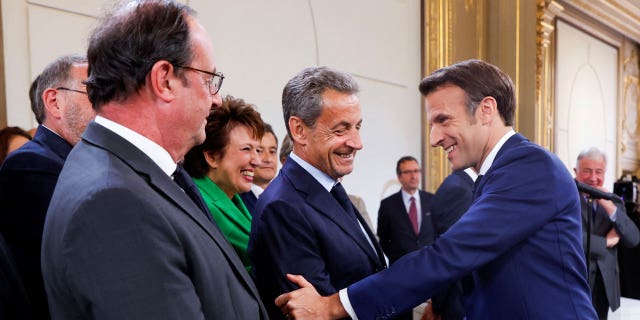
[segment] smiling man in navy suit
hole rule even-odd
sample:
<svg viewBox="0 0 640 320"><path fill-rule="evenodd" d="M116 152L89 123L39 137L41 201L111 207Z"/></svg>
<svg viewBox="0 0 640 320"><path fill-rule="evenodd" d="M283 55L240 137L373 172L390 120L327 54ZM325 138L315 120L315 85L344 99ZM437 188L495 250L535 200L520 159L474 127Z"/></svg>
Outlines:
<svg viewBox="0 0 640 320"><path fill-rule="evenodd" d="M284 318L273 302L277 295L299 288L284 277L286 273L304 274L322 294L329 294L386 267L385 260L375 237L360 214L352 204L340 182L342 177L352 172L355 153L363 147L359 131L362 124L361 107L357 96L358 86L354 79L348 74L325 67L310 67L301 71L288 82L283 91L283 110L286 128L293 141L293 150L278 175L260 197L257 202L248 249L254 268L257 285L273 319Z"/></svg>
<svg viewBox="0 0 640 320"><path fill-rule="evenodd" d="M14 256L16 264L30 300L36 318L45 319L49 317L46 297L40 269L40 248L45 217L59 174L72 147L80 141L81 135L95 114L88 99L84 82L87 77L87 59L83 56L63 56L50 63L34 81L30 90L31 106L39 125L34 138L19 149L9 155L0 168L0 202L4 207L0 219L0 232L6 239L7 244Z"/></svg>
<svg viewBox="0 0 640 320"><path fill-rule="evenodd" d="M467 318L476 320L541 319L593 320L597 317L591 303L582 243L581 218L579 196L572 177L558 157L514 131L515 99L513 81L495 66L479 60L467 60L436 71L421 81L420 91L426 98L427 119L431 129L430 142L433 147L443 147L454 170L473 167L482 175L475 181L474 200L465 214L431 245L403 257L388 269L368 277L328 297L319 296L312 286L301 276L291 275L287 277L304 288L277 298L276 303L291 319L335 319L349 316L359 319L391 319L398 313L415 306L455 280L467 276L471 277L465 308Z"/></svg>

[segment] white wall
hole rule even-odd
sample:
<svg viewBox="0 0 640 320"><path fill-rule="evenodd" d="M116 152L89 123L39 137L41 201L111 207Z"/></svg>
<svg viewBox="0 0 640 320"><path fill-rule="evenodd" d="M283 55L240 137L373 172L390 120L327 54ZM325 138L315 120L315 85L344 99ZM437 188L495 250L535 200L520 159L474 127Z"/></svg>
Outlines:
<svg viewBox="0 0 640 320"><path fill-rule="evenodd" d="M557 47L556 116L556 153L572 173L579 153L589 147L596 147L605 152L607 156L607 169L604 186L613 191L613 184L619 176L616 166L616 139L618 77L618 53L617 49L585 33L562 21L558 21L557 30L558 43Z"/></svg>
<svg viewBox="0 0 640 320"><path fill-rule="evenodd" d="M214 44L218 67L226 76L222 91L240 97L256 105L266 121L272 124L280 140L285 134L280 101L283 85L303 67L311 65L327 65L350 73L355 76L361 87L360 97L364 118L362 132L364 148L358 155L354 172L345 179L346 190L363 197L373 221L376 221L379 202L383 195L395 190L395 162L402 155L411 155L421 159L420 97L417 87L420 80L420 0L384 0L378 1L356 0L191 0L186 2L195 9L202 24L208 29ZM3 28L7 90L8 124L27 128L36 126L29 107L27 93L29 84L48 62L63 54L85 52L88 35L99 14L108 4L97 0L2 0Z"/></svg>

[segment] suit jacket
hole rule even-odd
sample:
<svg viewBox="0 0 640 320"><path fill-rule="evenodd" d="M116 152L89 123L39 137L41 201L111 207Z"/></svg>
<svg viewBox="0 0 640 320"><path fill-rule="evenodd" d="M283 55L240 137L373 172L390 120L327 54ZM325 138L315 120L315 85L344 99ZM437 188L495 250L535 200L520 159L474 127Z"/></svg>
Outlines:
<svg viewBox="0 0 640 320"><path fill-rule="evenodd" d="M240 198L239 194L235 194L232 199L229 199L222 189L209 178L205 176L202 178L196 178L194 181L200 192L213 218L242 261L245 267L250 272L251 266L247 252L247 247L252 219L251 215Z"/></svg>
<svg viewBox="0 0 640 320"><path fill-rule="evenodd" d="M591 288L594 288L596 273L600 270L604 285L604 292L594 292L594 295L606 295L610 308L615 311L620 305L620 286L619 271L617 257L617 245L611 248L607 248L606 243L606 234L613 228L615 228L620 238L619 245L630 248L636 246L640 241L640 234L633 221L629 218L623 205L616 204L617 208L616 215L616 222L611 221L605 209L598 205L595 212L594 220L591 226L589 265L589 283ZM583 230L583 241L585 252L587 251L588 213L588 203L581 196L581 202Z"/></svg>
<svg viewBox="0 0 640 320"><path fill-rule="evenodd" d="M473 179L463 170L458 170L449 175L442 183L437 190L433 198L432 210L431 209L436 231L438 237L451 227L467 211L473 200L472 188L474 183ZM461 281L456 281L449 286L432 297L432 306L435 313L441 315L443 320L457 320L464 319L465 313L462 301L463 295L462 285Z"/></svg>
<svg viewBox="0 0 640 320"><path fill-rule="evenodd" d="M378 214L378 226L377 231L382 249L388 257L391 265L402 256L408 253L419 249L424 246L432 243L435 238L434 226L431 213L433 194L418 189L420 197L421 207L421 220L420 233L416 235L408 215L407 210L402 198L402 189L381 201Z"/></svg>
<svg viewBox="0 0 640 320"><path fill-rule="evenodd" d="M42 319L42 317L35 317L33 307L31 307L26 291L22 283L21 278L16 270L16 267L8 247L1 234L0 237L0 319L19 319L23 320L34 319Z"/></svg>
<svg viewBox="0 0 640 320"><path fill-rule="evenodd" d="M255 211L255 205L257 201L257 197L256 196L252 190L249 190L251 191L240 193L239 195L246 208L247 208L250 214L253 215Z"/></svg>
<svg viewBox="0 0 640 320"><path fill-rule="evenodd" d="M302 274L323 295L331 294L352 283L385 268L384 258L373 234L360 216L360 222L368 234L376 249L374 250L355 220L351 218L327 190L294 160L289 159L267 189L260 195L256 207L256 214L253 219L248 251L252 262L256 283L273 319L283 317L272 301L281 294L298 288L286 279L285 273Z"/></svg>
<svg viewBox="0 0 640 320"><path fill-rule="evenodd" d="M39 126L33 139L9 155L5 160L0 169L0 203L3 208L0 218L0 232L5 238L8 247L12 253L20 276L29 297L35 317L39 319L49 319L49 313L40 265L40 252L42 236L46 212L63 164L72 147L67 141L43 126Z"/></svg>
<svg viewBox="0 0 640 320"><path fill-rule="evenodd" d="M123 138L94 122L88 126L81 141L70 154L61 174L48 211L44 229L42 253L42 268L52 319L267 319L255 287L237 255L219 230L189 196L145 154Z"/></svg>
<svg viewBox="0 0 640 320"><path fill-rule="evenodd" d="M565 166L557 157L541 147L530 142L519 134L514 134L499 150L490 168L477 184L474 201L468 211L432 245L399 259L392 267L348 287L348 294L352 306L360 319L388 319L394 314L419 304L450 282L471 274L474 286L469 294L469 304L465 305L467 317L471 319L597 319L590 298L584 254L582 246L579 196L573 180Z"/></svg>

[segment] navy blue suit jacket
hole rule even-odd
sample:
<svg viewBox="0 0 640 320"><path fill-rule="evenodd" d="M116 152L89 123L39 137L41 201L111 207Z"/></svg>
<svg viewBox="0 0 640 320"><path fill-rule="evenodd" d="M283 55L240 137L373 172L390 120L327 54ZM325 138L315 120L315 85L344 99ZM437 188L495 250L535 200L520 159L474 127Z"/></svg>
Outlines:
<svg viewBox="0 0 640 320"><path fill-rule="evenodd" d="M355 220L351 218L329 192L295 161L289 158L277 176L260 196L257 203L248 248L248 252L253 265L256 282L264 303L268 306L272 320L284 317L274 305L275 298L282 293L296 290L297 286L287 280L285 274L301 274L323 295L331 294L342 288L384 268L384 259L375 237L360 216L360 222L367 231L377 250L373 249Z"/></svg>
<svg viewBox="0 0 640 320"><path fill-rule="evenodd" d="M46 296L42 279L40 264L40 251L43 227L48 206L65 159L73 147L62 138L45 127L41 126L37 130L34 139L28 142L6 158L0 169L0 203L3 207L3 211L0 215L0 232L4 236L8 246L13 254L16 265L32 305L36 318L45 319L49 317Z"/></svg>
<svg viewBox="0 0 640 320"><path fill-rule="evenodd" d="M52 319L266 319L267 315L259 298L258 292L236 253L221 232L191 198L145 154L125 139L93 121L83 134L83 139L70 153L62 171L48 210L43 236L42 255L42 268Z"/></svg>
<svg viewBox="0 0 640 320"><path fill-rule="evenodd" d="M399 260L390 268L367 278L349 287L348 292L351 304L360 319L387 319L396 313L418 305L450 282L471 274L474 286L466 310L468 319L597 319L591 304L582 242L581 219L579 197L574 181L563 163L552 153L516 134L508 139L499 151L491 167L477 186L474 201L463 217L431 245L409 254Z"/></svg>
<svg viewBox="0 0 640 320"><path fill-rule="evenodd" d="M451 227L467 211L473 200L473 195L472 191L474 182L472 178L463 170L458 170L449 175L442 183L437 190L433 198L432 215L435 224L436 234L438 237ZM433 311L437 314L441 315L443 320L455 320L464 319L465 314L462 301L463 295L462 285L461 281L456 281L436 295L432 296L432 301Z"/></svg>
<svg viewBox="0 0 640 320"><path fill-rule="evenodd" d="M252 190L247 191L249 192L244 192L239 194L239 195L246 207L250 214L253 216L255 211L255 207L257 200L257 198Z"/></svg>
<svg viewBox="0 0 640 320"><path fill-rule="evenodd" d="M433 194L419 190L421 207L421 224L419 234L416 235L408 215L407 210L402 198L402 192L401 190L381 201L378 213L378 219L377 232L382 249L389 259L390 265L407 253L417 250L424 246L432 243L435 238L434 226L431 211Z"/></svg>

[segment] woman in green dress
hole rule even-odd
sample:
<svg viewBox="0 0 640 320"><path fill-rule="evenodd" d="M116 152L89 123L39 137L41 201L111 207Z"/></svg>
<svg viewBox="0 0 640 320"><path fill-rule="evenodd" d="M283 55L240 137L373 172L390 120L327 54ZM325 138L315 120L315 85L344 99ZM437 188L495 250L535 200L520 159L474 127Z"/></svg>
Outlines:
<svg viewBox="0 0 640 320"><path fill-rule="evenodd" d="M260 115L253 106L231 96L225 96L221 107L213 109L208 117L205 129L206 133L206 138L203 144L190 150L185 157L184 167L192 177L211 213L214 220L240 257L247 270L251 273L250 262L247 253L247 248L251 226L251 216L238 194L250 190L253 180L254 170L260 163L259 156L257 150L264 132L264 125Z"/></svg>

